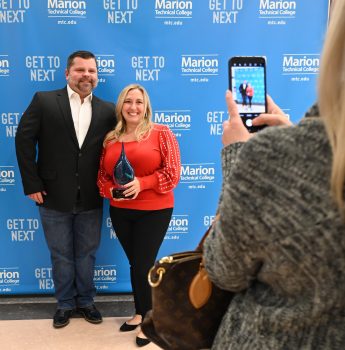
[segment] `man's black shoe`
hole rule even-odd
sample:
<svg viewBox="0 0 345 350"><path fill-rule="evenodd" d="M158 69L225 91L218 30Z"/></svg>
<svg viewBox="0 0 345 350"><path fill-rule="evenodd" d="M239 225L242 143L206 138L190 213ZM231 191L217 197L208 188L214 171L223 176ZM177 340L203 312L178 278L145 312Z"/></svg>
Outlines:
<svg viewBox="0 0 345 350"><path fill-rule="evenodd" d="M91 306L79 308L76 310L89 322L95 324L101 323L102 321L102 317L100 313L95 306L96 305L91 305Z"/></svg>
<svg viewBox="0 0 345 350"><path fill-rule="evenodd" d="M57 310L53 318L53 327L56 328L61 328L69 324L70 320L69 320L73 312L73 310L57 309Z"/></svg>

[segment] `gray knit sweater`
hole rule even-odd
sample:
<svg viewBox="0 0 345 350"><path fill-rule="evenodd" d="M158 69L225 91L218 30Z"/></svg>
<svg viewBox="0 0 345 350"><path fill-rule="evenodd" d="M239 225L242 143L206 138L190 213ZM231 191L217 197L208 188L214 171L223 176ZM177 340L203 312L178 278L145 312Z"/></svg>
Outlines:
<svg viewBox="0 0 345 350"><path fill-rule="evenodd" d="M204 244L206 268L211 278L220 288L237 292L222 321L212 348L219 350L233 349L238 350L312 350L345 349L345 224L330 196L330 185L331 151L322 120L318 118L306 118L299 125L287 128L272 127L260 132L246 143L237 143L224 148L222 152L224 184L219 211L221 218Z"/></svg>

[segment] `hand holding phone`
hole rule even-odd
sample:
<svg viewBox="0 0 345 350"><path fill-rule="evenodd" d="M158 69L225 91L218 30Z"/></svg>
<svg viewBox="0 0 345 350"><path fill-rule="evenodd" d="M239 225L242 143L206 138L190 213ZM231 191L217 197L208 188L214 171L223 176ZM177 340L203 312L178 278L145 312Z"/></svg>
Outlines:
<svg viewBox="0 0 345 350"><path fill-rule="evenodd" d="M267 113L266 86L266 61L264 57L256 56L236 56L229 59L229 88L237 105L239 113L245 126L249 132L255 132L265 127L267 125L255 126L253 124L253 119L262 113Z"/></svg>
<svg viewBox="0 0 345 350"><path fill-rule="evenodd" d="M242 120L238 112L238 109L230 90L227 90L225 97L229 115L229 119L223 122L223 127L222 142L224 146L234 143L239 142L246 142L252 136L247 129L243 124Z"/></svg>

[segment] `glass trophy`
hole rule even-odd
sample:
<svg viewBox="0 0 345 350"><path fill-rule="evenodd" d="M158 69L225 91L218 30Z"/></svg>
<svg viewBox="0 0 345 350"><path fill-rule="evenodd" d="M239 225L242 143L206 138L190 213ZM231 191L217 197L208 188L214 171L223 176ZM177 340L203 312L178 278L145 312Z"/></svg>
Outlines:
<svg viewBox="0 0 345 350"><path fill-rule="evenodd" d="M124 147L124 143L122 141L122 147L120 156L114 167L113 174L113 178L115 185L112 191L113 198L118 199L124 198L129 199L134 196L126 196L122 193L127 189L122 186L134 180L134 171L131 165L126 156Z"/></svg>

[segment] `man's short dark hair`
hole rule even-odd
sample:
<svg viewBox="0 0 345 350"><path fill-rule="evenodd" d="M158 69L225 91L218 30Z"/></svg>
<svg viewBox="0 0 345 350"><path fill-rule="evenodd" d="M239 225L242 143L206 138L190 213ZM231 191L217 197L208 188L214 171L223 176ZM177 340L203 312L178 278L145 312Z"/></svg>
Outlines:
<svg viewBox="0 0 345 350"><path fill-rule="evenodd" d="M67 70L69 70L73 63L74 58L79 57L85 59L94 59L97 67L97 61L95 55L92 53L93 52L80 50L73 53L68 57L67 62Z"/></svg>

